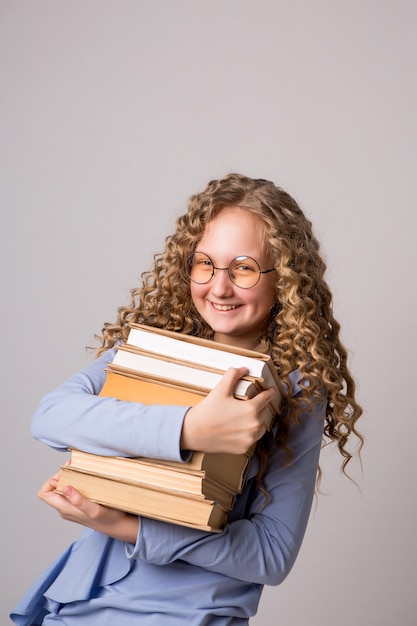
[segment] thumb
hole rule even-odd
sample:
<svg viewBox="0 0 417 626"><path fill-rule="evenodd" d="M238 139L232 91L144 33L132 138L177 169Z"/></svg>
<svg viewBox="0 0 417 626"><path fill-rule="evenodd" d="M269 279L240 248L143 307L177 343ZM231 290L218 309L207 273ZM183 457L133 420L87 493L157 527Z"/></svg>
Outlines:
<svg viewBox="0 0 417 626"><path fill-rule="evenodd" d="M81 503L83 498L79 492L73 487L69 485L64 485L62 488L62 494L76 506L79 506Z"/></svg>
<svg viewBox="0 0 417 626"><path fill-rule="evenodd" d="M248 369L245 367L241 367L237 368L229 368L225 373L217 387L228 395L233 395L234 390L237 382L243 377L248 374Z"/></svg>

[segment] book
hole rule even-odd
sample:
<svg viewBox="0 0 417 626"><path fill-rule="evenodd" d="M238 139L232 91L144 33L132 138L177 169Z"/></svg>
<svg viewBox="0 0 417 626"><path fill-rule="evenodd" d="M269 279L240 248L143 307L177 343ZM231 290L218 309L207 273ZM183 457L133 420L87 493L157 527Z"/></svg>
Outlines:
<svg viewBox="0 0 417 626"><path fill-rule="evenodd" d="M165 358L180 359L185 363L221 370L223 374L228 368L246 367L248 371L248 376L256 378L263 389L273 386L277 388L276 397L272 404L274 411L278 414L282 398L282 389L280 380L270 355L256 351L237 347L194 336L149 326L142 324L131 323L127 342L128 346L138 348L143 351L159 354Z"/></svg>
<svg viewBox="0 0 417 626"><path fill-rule="evenodd" d="M114 397L122 400L139 402L143 404L162 404L182 406L194 406L206 396L209 390L195 385L181 384L169 379L157 378L145 373L110 363L106 369L106 379L100 394L101 396ZM260 391L255 382L241 388L241 394L234 394L238 399L245 400L253 397ZM271 406L267 406L269 413L269 420L266 427L270 429L276 415Z"/></svg>
<svg viewBox="0 0 417 626"><path fill-rule="evenodd" d="M111 363L106 369L106 379L100 394L101 396L114 397L122 400L140 402L144 404L168 404L182 406L193 406L205 396L206 392L197 388L185 388L169 381L164 381L156 380L140 373L119 367Z"/></svg>
<svg viewBox="0 0 417 626"><path fill-rule="evenodd" d="M61 494L64 485L70 485L79 490L86 498L103 505L122 510L126 512L176 524L219 533L224 527L228 517L228 511L215 501L202 497L181 494L177 492L153 488L153 489L138 483L115 481L106 477L94 475L74 469L70 466L62 466L56 491Z"/></svg>
<svg viewBox="0 0 417 626"><path fill-rule="evenodd" d="M160 466L167 466L174 469L178 469L187 472L200 471L214 480L237 493L241 492L244 486L246 479L251 459L256 447L255 445L244 454L237 455L225 453L207 453L197 451L193 452L191 459L185 463L178 461L152 460L141 458L142 461L147 461Z"/></svg>
<svg viewBox="0 0 417 626"><path fill-rule="evenodd" d="M112 363L116 366L132 372L137 372L149 378L156 377L159 381L180 384L184 386L194 386L207 393L220 382L224 374L224 370L205 367L195 363L181 362L157 353L140 350L125 344L117 347L117 351ZM253 398L263 387L263 382L260 378L246 376L237 381L235 389L235 397L243 399Z"/></svg>
<svg viewBox="0 0 417 626"><path fill-rule="evenodd" d="M194 469L191 463L166 464L144 458L108 457L72 449L71 454L71 469L80 471L114 480L116 476L118 481L139 484L152 488L168 490L179 493L208 498L217 502L224 508L230 511L234 504L236 496L236 489L232 486L218 480L202 469ZM228 469L223 462L223 471Z"/></svg>

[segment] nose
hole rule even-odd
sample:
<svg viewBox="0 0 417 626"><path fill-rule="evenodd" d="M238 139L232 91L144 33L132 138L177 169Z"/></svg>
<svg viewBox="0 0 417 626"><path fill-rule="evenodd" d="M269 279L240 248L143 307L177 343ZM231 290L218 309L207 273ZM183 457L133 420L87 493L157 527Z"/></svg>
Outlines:
<svg viewBox="0 0 417 626"><path fill-rule="evenodd" d="M226 268L217 268L215 272L211 282L211 289L212 293L218 296L222 296L227 295L233 292L233 284L229 276L228 269Z"/></svg>

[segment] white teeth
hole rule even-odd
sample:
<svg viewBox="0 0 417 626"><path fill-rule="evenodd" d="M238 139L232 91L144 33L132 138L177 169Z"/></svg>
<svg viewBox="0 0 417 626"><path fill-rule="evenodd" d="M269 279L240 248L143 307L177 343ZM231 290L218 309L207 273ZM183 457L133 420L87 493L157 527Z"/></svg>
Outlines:
<svg viewBox="0 0 417 626"><path fill-rule="evenodd" d="M213 302L213 307L217 310L224 311L228 311L233 310L239 308L239 305L224 305L214 304Z"/></svg>

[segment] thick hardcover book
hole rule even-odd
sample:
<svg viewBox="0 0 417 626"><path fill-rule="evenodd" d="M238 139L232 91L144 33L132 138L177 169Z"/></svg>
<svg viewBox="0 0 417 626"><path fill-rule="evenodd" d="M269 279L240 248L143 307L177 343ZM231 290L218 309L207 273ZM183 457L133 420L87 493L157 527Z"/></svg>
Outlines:
<svg viewBox="0 0 417 626"><path fill-rule="evenodd" d="M221 531L227 521L228 512L220 505L214 501L201 497L194 497L178 492L159 489L152 489L139 483L122 482L72 469L71 466L62 466L59 480L56 491L61 494L64 485L70 485L79 490L87 498L98 503L134 514L182 525L210 531Z"/></svg>
<svg viewBox="0 0 417 626"><path fill-rule="evenodd" d="M193 470L188 463L175 465L155 462L149 459L117 457L109 457L87 453L73 449L71 457L71 469L80 471L122 482L141 484L150 488L168 490L190 496L204 497L216 501L229 511L234 505L237 490L230 486L215 479L203 470Z"/></svg>
<svg viewBox="0 0 417 626"><path fill-rule="evenodd" d="M191 387L197 387L207 393L220 382L226 370L211 368L194 363L183 362L179 359L175 360L156 353L134 348L127 344L118 347L117 352L112 362L114 366L149 377L153 377L162 382ZM258 377L246 376L236 382L235 391L235 397L245 399L253 397L264 387L263 379Z"/></svg>
<svg viewBox="0 0 417 626"><path fill-rule="evenodd" d="M211 368L224 371L231 367L246 367L248 371L248 376L257 378L263 388L274 386L277 390L276 397L273 403L273 408L278 414L282 396L282 390L281 383L270 355L255 351L224 344L210 340L145 325L132 323L126 345L145 351L156 353L166 358L179 359L184 363L193 364L199 367Z"/></svg>
<svg viewBox="0 0 417 626"><path fill-rule="evenodd" d="M105 383L100 393L101 396L115 397L121 400L139 402L145 404L167 404L181 406L193 406L203 398L206 394L205 392L196 388L180 386L170 381L162 381L151 378L144 374L122 368L111 363L106 370L106 378Z"/></svg>

